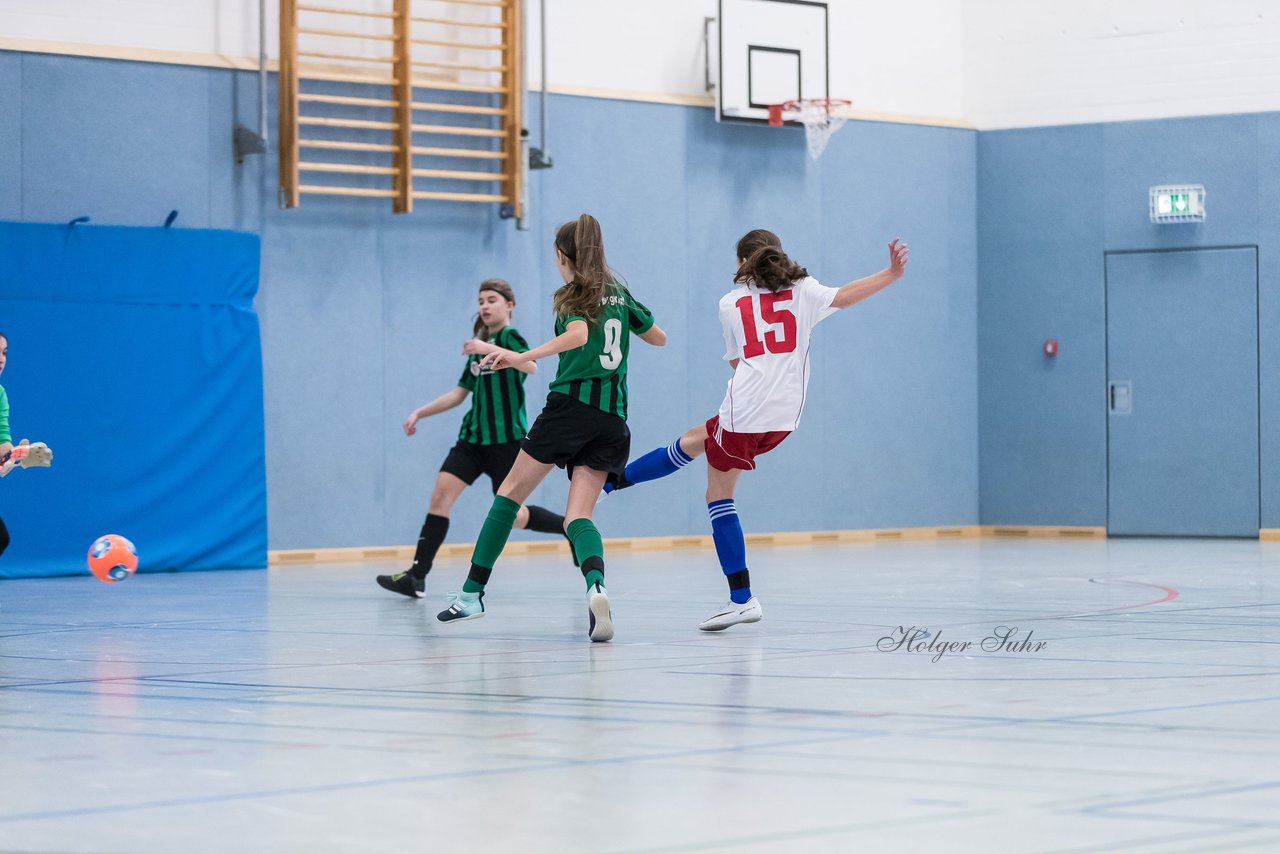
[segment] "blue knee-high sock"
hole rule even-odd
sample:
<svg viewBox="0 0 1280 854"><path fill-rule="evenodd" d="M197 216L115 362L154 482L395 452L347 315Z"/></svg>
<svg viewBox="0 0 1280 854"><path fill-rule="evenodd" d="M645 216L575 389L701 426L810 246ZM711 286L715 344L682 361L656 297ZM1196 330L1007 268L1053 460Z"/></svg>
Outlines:
<svg viewBox="0 0 1280 854"><path fill-rule="evenodd" d="M670 445L658 448L629 463L626 467L624 475L625 485L632 485L660 478L672 474L692 462L692 458L681 449L679 438ZM610 483L605 485L604 490L607 494L617 488Z"/></svg>
<svg viewBox="0 0 1280 854"><path fill-rule="evenodd" d="M752 597L745 555L745 542L743 532L733 499L726 499L708 503L708 509L713 531L713 539L723 572L729 585L731 600L737 604L746 604Z"/></svg>

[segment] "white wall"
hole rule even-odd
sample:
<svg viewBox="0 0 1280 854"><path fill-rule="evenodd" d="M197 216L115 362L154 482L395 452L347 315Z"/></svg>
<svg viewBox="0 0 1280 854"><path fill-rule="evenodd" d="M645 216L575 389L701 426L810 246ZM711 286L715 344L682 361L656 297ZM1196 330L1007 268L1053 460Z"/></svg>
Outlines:
<svg viewBox="0 0 1280 854"><path fill-rule="evenodd" d="M831 74L833 95L851 97L857 110L939 119L967 119L983 129L1220 113L1280 110L1280 3L1275 0L906 0L829 0L831 27ZM696 99L704 96L702 18L716 14L717 0L547 0L550 88L606 91ZM225 57L251 65L257 54L257 0L0 0L0 46L14 46L17 39L148 49ZM530 80L538 84L538 0L528 0ZM388 10L391 0L311 0L317 4ZM269 53L275 55L278 0L268 0ZM415 0L420 15L446 8L432 0Z"/></svg>
<svg viewBox="0 0 1280 854"><path fill-rule="evenodd" d="M898 0L893 4L855 0L829 0L831 96L853 99L855 110L956 119L962 118L962 0ZM703 19L717 14L718 0L648 0L642 4L616 0L547 0L548 35L548 75L550 86L593 86L629 91L704 96ZM537 0L529 0L531 80L538 80Z"/></svg>
<svg viewBox="0 0 1280 854"><path fill-rule="evenodd" d="M137 48L256 58L258 54L258 1L252 0L0 0L0 38L68 42L88 45ZM274 39L278 4L272 1L269 13L272 19L270 33ZM340 5L359 6L354 2L344 2Z"/></svg>
<svg viewBox="0 0 1280 854"><path fill-rule="evenodd" d="M964 114L981 129L1280 110L1280 3L1270 0L1031 0L967 0L964 17Z"/></svg>
<svg viewBox="0 0 1280 854"><path fill-rule="evenodd" d="M660 95L698 98L704 96L703 17L717 14L718 0L547 0L548 34L548 75L550 88L614 90L639 96ZM900 0L892 4L855 0L830 0L832 95L852 98L856 110L955 120L962 118L962 0ZM0 0L0 39L20 39L206 54L248 60L257 59L257 0ZM528 0L529 77L534 86L540 84L538 0ZM391 0L312 0L316 5L385 10ZM276 56L278 0L268 0L268 55ZM446 7L430 0L416 0L415 15L442 12ZM352 42L334 46L351 50Z"/></svg>

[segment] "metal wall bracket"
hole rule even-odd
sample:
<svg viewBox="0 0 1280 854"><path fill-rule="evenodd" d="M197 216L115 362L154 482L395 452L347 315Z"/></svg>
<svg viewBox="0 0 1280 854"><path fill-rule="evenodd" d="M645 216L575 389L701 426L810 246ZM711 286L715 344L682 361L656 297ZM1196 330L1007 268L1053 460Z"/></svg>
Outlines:
<svg viewBox="0 0 1280 854"><path fill-rule="evenodd" d="M246 156L253 154L265 154L267 150L266 142L261 135L238 124L234 129L233 136L234 151L237 164L242 165Z"/></svg>
<svg viewBox="0 0 1280 854"><path fill-rule="evenodd" d="M704 46L704 85L706 93L712 92L716 87L715 81L713 83L711 72L710 47L711 43L710 38L710 26L717 21L716 17L709 16L704 18L704 30L703 34Z"/></svg>

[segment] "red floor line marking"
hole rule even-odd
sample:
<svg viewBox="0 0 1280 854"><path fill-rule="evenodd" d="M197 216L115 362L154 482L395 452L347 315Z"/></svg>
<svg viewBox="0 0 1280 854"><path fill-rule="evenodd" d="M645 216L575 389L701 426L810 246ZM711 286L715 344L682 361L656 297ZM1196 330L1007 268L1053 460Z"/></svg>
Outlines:
<svg viewBox="0 0 1280 854"><path fill-rule="evenodd" d="M1152 588L1163 591L1164 595L1160 598L1138 604L1122 606L1111 608L1074 614L1063 615L1055 618L1067 618L1089 616L1126 611L1136 610L1164 603L1177 598L1180 594L1178 590L1163 585L1119 579L1114 580L1102 579L1089 579L1095 583L1104 584L1122 584Z"/></svg>

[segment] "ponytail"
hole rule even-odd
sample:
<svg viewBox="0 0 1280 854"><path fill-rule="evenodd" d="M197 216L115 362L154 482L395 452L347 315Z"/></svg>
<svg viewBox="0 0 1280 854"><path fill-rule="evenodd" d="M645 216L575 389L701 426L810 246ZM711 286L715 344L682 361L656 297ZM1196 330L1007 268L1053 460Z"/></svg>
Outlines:
<svg viewBox="0 0 1280 854"><path fill-rule="evenodd" d="M787 256L777 235L767 230L757 229L748 233L737 243L737 254L741 262L734 278L735 282L741 284L753 283L762 288L774 292L789 288L796 282L808 276L808 271Z"/></svg>
<svg viewBox="0 0 1280 854"><path fill-rule="evenodd" d="M574 221L564 223L557 230L554 245L567 259L573 274L572 280L555 292L553 306L556 313L562 316L574 315L583 317L593 325L600 314L602 300L606 290L613 286L616 278L606 261L600 224L593 216L584 213Z"/></svg>
<svg viewBox="0 0 1280 854"><path fill-rule="evenodd" d="M514 307L516 302L513 290L509 283L499 277L483 280L479 287L479 292L491 291L501 296ZM473 337L483 341L489 341L489 330L477 312L473 327Z"/></svg>

